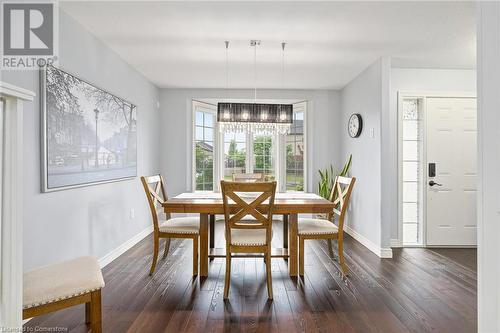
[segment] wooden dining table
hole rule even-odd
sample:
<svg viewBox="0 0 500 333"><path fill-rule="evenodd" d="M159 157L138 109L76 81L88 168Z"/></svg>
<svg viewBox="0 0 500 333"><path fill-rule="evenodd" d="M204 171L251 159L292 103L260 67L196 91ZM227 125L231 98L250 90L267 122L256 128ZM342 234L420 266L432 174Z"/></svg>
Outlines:
<svg viewBox="0 0 500 333"><path fill-rule="evenodd" d="M271 256L288 259L289 273L290 276L297 276L298 272L298 214L312 214L327 213L332 211L334 207L332 202L312 193L294 192L289 192L285 193L276 193L273 215L283 215L283 248L274 248ZM208 277L209 258L225 257L225 251L214 248L214 232L215 216L224 214L223 202L221 193L213 192L189 192L175 196L164 201L163 206L165 213L195 213L200 214L200 268L199 273L201 277ZM234 203L230 203L231 213L236 213L237 207ZM267 204L265 201L259 207L265 210Z"/></svg>

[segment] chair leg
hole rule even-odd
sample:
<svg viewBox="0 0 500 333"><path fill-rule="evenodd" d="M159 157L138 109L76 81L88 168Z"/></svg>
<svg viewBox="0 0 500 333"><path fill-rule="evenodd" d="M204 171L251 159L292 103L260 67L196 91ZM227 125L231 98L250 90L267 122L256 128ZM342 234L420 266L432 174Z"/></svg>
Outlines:
<svg viewBox="0 0 500 333"><path fill-rule="evenodd" d="M91 329L92 333L101 333L102 331L101 312L101 291L99 290L91 293L90 317L91 321Z"/></svg>
<svg viewBox="0 0 500 333"><path fill-rule="evenodd" d="M304 238L299 236L299 275L302 276L304 275L304 257L305 255L304 240L305 242Z"/></svg>
<svg viewBox="0 0 500 333"><path fill-rule="evenodd" d="M193 276L197 276L198 274L198 245L199 241L198 236L197 234L193 239Z"/></svg>
<svg viewBox="0 0 500 333"><path fill-rule="evenodd" d="M328 246L329 256L333 259L335 259L333 250L332 239L327 239Z"/></svg>
<svg viewBox="0 0 500 333"><path fill-rule="evenodd" d="M171 240L170 238L166 238L165 240L165 244L164 253L162 258L165 259L167 257L169 250Z"/></svg>
<svg viewBox="0 0 500 333"><path fill-rule="evenodd" d="M90 324L91 322L91 302L87 302L86 304L85 302L85 322L86 324Z"/></svg>
<svg viewBox="0 0 500 333"><path fill-rule="evenodd" d="M270 248L266 254L265 253L266 259L266 267L267 281L268 297L271 301L273 298L272 280L271 269L271 261Z"/></svg>
<svg viewBox="0 0 500 333"><path fill-rule="evenodd" d="M339 258L339 262L341 266L343 272L347 277L348 273L348 269L346 263L345 265L345 260L343 250L343 240L342 238L338 238L338 246Z"/></svg>
<svg viewBox="0 0 500 333"><path fill-rule="evenodd" d="M226 271L225 275L224 294L224 300L227 300L230 286L230 282L231 266L231 254L230 252L228 253L227 251L226 256Z"/></svg>
<svg viewBox="0 0 500 333"><path fill-rule="evenodd" d="M152 263L149 275L151 276L154 273L157 261L159 249L159 236L158 238L155 234L154 236L154 251L152 261Z"/></svg>

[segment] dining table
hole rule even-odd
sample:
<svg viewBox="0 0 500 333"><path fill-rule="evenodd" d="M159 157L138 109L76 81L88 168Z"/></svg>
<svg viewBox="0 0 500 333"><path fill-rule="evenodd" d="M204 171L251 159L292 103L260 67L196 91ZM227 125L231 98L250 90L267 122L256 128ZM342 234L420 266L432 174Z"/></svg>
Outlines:
<svg viewBox="0 0 500 333"><path fill-rule="evenodd" d="M284 258L288 260L289 276L298 276L298 214L322 214L331 212L334 207L333 203L314 193L300 192L285 192L283 193L276 193L274 202L273 215L283 215L283 248L273 248L271 258ZM218 192L204 192L187 192L168 199L163 202L164 213L178 213L191 214L195 213L200 215L200 268L199 273L201 277L208 277L209 258L225 257L225 251L214 247L214 239L216 215L224 215L222 194ZM239 209L234 202L229 201L229 206L233 215ZM267 201L259 205L259 209L266 210L268 203Z"/></svg>

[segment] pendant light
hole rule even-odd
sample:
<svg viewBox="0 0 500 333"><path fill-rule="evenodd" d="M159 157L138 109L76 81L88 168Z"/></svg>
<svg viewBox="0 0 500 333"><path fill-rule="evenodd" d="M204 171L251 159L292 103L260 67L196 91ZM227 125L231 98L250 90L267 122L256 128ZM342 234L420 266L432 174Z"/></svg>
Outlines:
<svg viewBox="0 0 500 333"><path fill-rule="evenodd" d="M251 40L250 44L254 49L254 103L238 103L222 102L218 103L217 119L221 132L246 132L268 134L287 134L290 130L293 119L293 106L290 104L265 104L257 103L257 47L261 44L261 40ZM285 43L282 43L282 85L284 85L284 47ZM227 85L228 71L227 50L229 42L226 41L226 83Z"/></svg>

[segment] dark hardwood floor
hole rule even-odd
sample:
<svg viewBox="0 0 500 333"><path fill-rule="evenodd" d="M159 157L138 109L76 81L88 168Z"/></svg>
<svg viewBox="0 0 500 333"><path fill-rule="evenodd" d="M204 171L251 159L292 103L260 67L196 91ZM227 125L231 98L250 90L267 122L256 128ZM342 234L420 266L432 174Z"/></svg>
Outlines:
<svg viewBox="0 0 500 333"><path fill-rule="evenodd" d="M192 246L190 241L173 240L168 258L159 261L156 272L152 278L148 276L152 251L152 238L148 237L103 269L106 285L103 291L103 332L302 332L475 332L477 328L477 304L476 251L472 249L395 249L393 259L380 259L349 236L346 241L346 259L351 273L347 280L342 280L338 263L329 258L326 243L322 241L306 241L305 278L291 279L287 272L287 262L281 259L272 259L274 302L267 301L265 269L262 259L234 259L229 302L223 303L224 259L216 259L210 263L210 276L203 281L192 277L191 254ZM86 332L88 328L84 322L84 306L76 307L33 319L24 326L28 329L58 327L74 332ZM223 244L222 226L218 224L216 243ZM281 246L280 232L274 232L276 245ZM282 226L276 223L275 228L279 230Z"/></svg>

